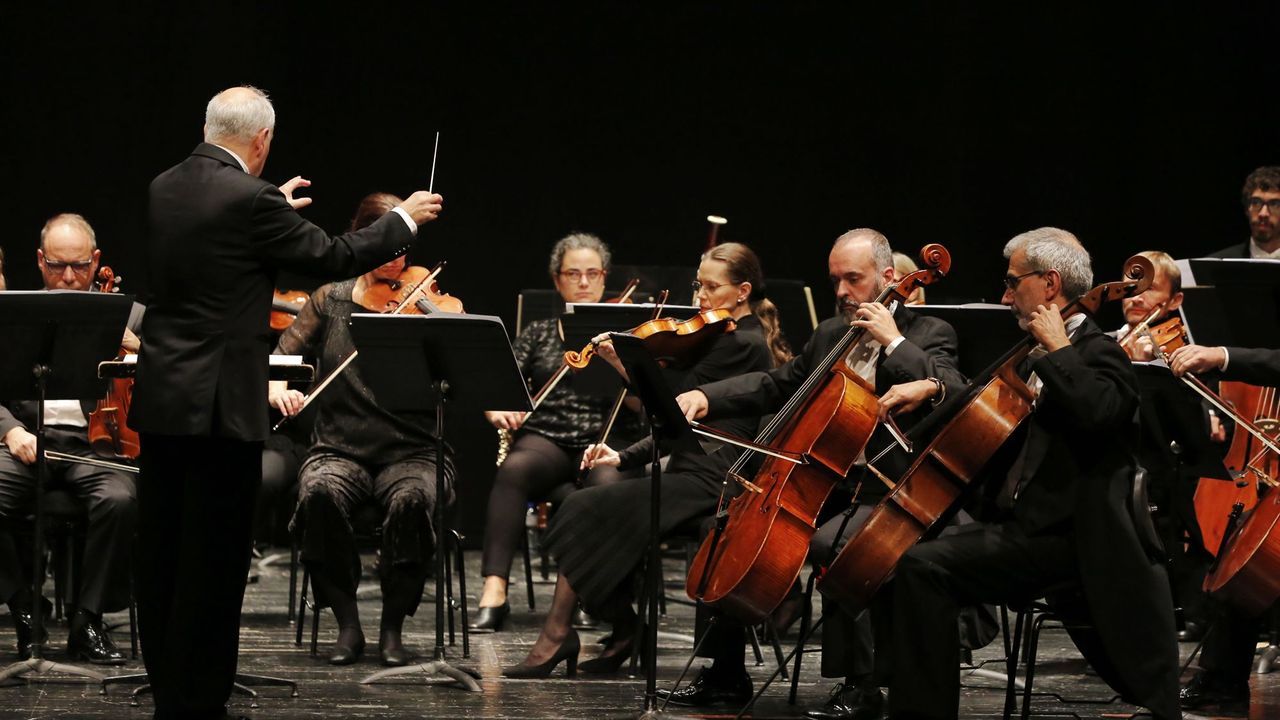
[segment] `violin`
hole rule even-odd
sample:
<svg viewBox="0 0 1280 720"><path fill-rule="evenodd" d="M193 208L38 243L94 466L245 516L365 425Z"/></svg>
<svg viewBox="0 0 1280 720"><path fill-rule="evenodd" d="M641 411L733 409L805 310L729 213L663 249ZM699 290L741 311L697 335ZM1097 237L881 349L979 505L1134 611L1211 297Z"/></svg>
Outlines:
<svg viewBox="0 0 1280 720"><path fill-rule="evenodd" d="M276 332L282 332L290 327L309 298L309 294L304 291L296 290L275 290L273 298L269 324L271 329Z"/></svg>
<svg viewBox="0 0 1280 720"><path fill-rule="evenodd" d="M717 335L732 331L735 326L730 309L719 308L702 311L687 320L679 320L669 317L650 320L626 332L642 339L647 349L661 365L685 360ZM593 342L583 347L582 351L566 351L565 362L569 367L580 370L586 367L597 352L597 343Z"/></svg>
<svg viewBox="0 0 1280 720"><path fill-rule="evenodd" d="M88 438L92 449L101 456L135 460L140 455L140 440L138 434L127 425L127 418L131 404L134 380L130 378L115 378L109 381L107 394L97 402L95 409L88 417ZM101 266L96 277L97 291L109 293L119 292L117 285L119 280L108 266ZM126 352L122 346L118 359L123 357Z"/></svg>
<svg viewBox="0 0 1280 720"><path fill-rule="evenodd" d="M1149 338L1152 343L1155 357L1159 357L1164 353L1169 353L1189 343L1183 322L1180 316L1175 315L1152 327L1151 322L1162 314L1167 303L1161 303L1154 308L1142 322L1123 333L1118 341L1130 359L1136 359L1138 353L1137 340L1144 337Z"/></svg>
<svg viewBox="0 0 1280 720"><path fill-rule="evenodd" d="M440 290L436 278L447 263L441 262L433 271L421 266L406 266L396 279L388 281L375 281L366 286L358 303L372 312L402 314L464 313L464 308L461 300Z"/></svg>
<svg viewBox="0 0 1280 720"><path fill-rule="evenodd" d="M748 489L724 506L717 511L714 531L705 539L690 567L685 588L690 597L717 608L750 625L761 621L781 603L803 567L819 513L829 494L850 472L878 424L878 398L873 388L844 361L854 346L868 334L864 328L851 326L754 442L784 453L803 457L808 461L800 465L776 456L767 457L751 483L740 477L749 455L742 455L727 475ZM876 300L882 304L904 303L914 290L946 276L950 269L951 257L943 245L929 244L920 251L923 268L888 286Z"/></svg>
<svg viewBox="0 0 1280 720"><path fill-rule="evenodd" d="M869 607L873 595L892 575L902 555L933 530L944 519L949 517L980 472L1033 411L1036 395L1016 371L1037 344L1030 334L966 387L964 404L943 426L889 493L877 504L862 527L855 532L817 583L822 592L860 610ZM1078 312L1095 313L1102 303L1136 295L1149 288L1155 272L1149 259L1137 254L1126 262L1126 280L1102 284L1061 310L1064 319Z"/></svg>

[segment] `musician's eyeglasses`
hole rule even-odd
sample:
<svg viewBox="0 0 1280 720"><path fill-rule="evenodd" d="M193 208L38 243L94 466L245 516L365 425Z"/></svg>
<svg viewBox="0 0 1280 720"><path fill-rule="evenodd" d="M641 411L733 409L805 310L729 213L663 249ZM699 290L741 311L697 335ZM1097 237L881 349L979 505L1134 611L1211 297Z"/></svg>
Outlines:
<svg viewBox="0 0 1280 720"><path fill-rule="evenodd" d="M1268 210L1271 215L1280 215L1280 199L1263 200L1262 198L1255 197L1251 197L1246 204L1250 213L1259 213L1264 205Z"/></svg>
<svg viewBox="0 0 1280 720"><path fill-rule="evenodd" d="M595 283L600 281L605 276L606 272L599 269L593 269L585 271L573 269L575 270L560 271L559 274L561 278L573 283L579 283L584 277L591 283Z"/></svg>
<svg viewBox="0 0 1280 720"><path fill-rule="evenodd" d="M1032 271L1016 276L1006 275L1003 279L1003 283L1009 291L1016 291L1016 290L1022 279L1034 275L1042 275L1047 271Z"/></svg>
<svg viewBox="0 0 1280 720"><path fill-rule="evenodd" d="M708 295L713 293L720 288L725 286L725 283L706 283L696 280L691 283L691 287L694 295L696 295L704 289Z"/></svg>
<svg viewBox="0 0 1280 720"><path fill-rule="evenodd" d="M62 274L69 266L77 274L87 273L93 267L93 260L70 262L53 261L46 258L43 263L46 269L56 274Z"/></svg>

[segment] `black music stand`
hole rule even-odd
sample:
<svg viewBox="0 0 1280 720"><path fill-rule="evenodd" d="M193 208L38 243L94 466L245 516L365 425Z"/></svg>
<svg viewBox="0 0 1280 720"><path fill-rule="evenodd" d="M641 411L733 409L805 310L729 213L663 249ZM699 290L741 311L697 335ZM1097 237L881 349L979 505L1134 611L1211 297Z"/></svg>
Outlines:
<svg viewBox="0 0 1280 720"><path fill-rule="evenodd" d="M1008 307L996 304L982 303L970 303L958 305L918 305L908 306L911 312L944 320L955 329L958 340L957 352L959 369L968 378L979 376L983 370L1026 337L1026 332L1019 327L1016 319Z"/></svg>
<svg viewBox="0 0 1280 720"><path fill-rule="evenodd" d="M0 397L15 400L36 400L36 478L34 508L34 557L32 587L33 638L30 658L0 670L0 682L13 677L54 672L101 681L104 675L75 665L53 662L43 658L42 558L44 549L43 497L48 471L45 450L44 414L46 398L73 399L101 397L105 392L105 383L97 378L97 362L117 354L132 305L132 296L74 291L0 292Z"/></svg>
<svg viewBox="0 0 1280 720"><path fill-rule="evenodd" d="M647 607L643 648L646 682L642 718L653 718L663 714L658 705L656 696L658 599L662 586L659 528L660 513L661 469L660 460L663 449L690 449L699 447L690 426L675 401L674 394L666 382L661 369L647 351L642 340L629 334L611 333L614 348L630 378L630 387L640 398L647 416L653 443L651 462L650 523L647 566L647 596L641 600Z"/></svg>
<svg viewBox="0 0 1280 720"><path fill-rule="evenodd" d="M492 316L441 313L427 315L353 314L351 322L351 336L360 353L358 360L362 376L382 405L391 411L436 411L437 463L434 520L436 535L436 639L432 662L381 669L360 681L366 685L389 677L420 672L429 675L446 675L470 691L479 692L479 673L471 668L452 666L446 659L444 635L446 591L444 587L445 555L448 551L444 507L445 409L447 403L469 410L531 410L531 400L501 320ZM464 613L462 620L465 634L467 619Z"/></svg>

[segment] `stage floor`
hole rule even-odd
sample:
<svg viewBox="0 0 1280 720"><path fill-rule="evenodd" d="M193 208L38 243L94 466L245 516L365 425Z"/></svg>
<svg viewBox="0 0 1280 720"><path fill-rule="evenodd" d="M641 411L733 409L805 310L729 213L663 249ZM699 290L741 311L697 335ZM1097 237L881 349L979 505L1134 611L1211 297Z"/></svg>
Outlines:
<svg viewBox="0 0 1280 720"><path fill-rule="evenodd" d="M335 669L322 660L337 631L330 615L323 616L319 637L321 658L309 655L309 625L302 647L294 645L294 627L286 618L289 576L288 555L259 571L259 581L247 589L241 637L241 671L291 679L299 682L299 698L290 698L287 689L263 688L256 710L247 698L233 696L231 711L252 717L285 720L320 718L619 718L638 715L642 707L643 677L629 677L625 671L613 678L565 680L563 664L549 680L510 680L500 677L500 667L520 661L537 632L540 615L529 611L518 561L511 594L513 611L506 632L471 636L471 658L463 660L461 632L448 652L452 662L471 665L481 672L483 693L471 693L435 682L418 673L371 686L358 681L380 668L376 661L377 620L380 608L375 582L365 581L360 607L370 646L362 663ZM130 686L114 685L104 697L96 685L66 679L0 689L0 718L150 718L151 706L145 695L139 708L130 707ZM1042 639L1035 690L1097 700L1113 694L1089 672L1062 631L1048 631ZM806 655L796 707L787 703L787 684L779 682L767 690L753 712L755 718L796 718L825 701L834 682L817 676L818 655ZM692 608L670 602L660 627L659 686L673 684L692 648ZM1003 707L1003 682L997 678L966 677L961 701L962 715L969 718L1000 717ZM1049 696L1032 700L1037 716L1124 717L1135 710L1128 705L1062 705ZM1254 676L1252 718L1280 717L1280 674ZM425 601L417 616L408 620L405 636L411 648L429 660L434 641L434 612ZM6 664L16 659L13 630L6 611L0 612L0 658ZM975 653L975 662L991 661L987 668L1000 672L1003 650L999 639L988 648ZM765 646L765 664L754 667L748 650L748 668L758 686L775 668L771 650ZM67 627L55 624L51 634L52 660L62 660ZM682 580L683 561L668 559L666 567L672 595L683 595L673 584ZM541 581L535 568L535 593L540 610L548 605L553 584ZM679 712L671 706L671 716L733 717L737 710ZM585 658L594 653L594 642L607 630L581 631ZM128 624L113 633L118 645L128 649ZM106 669L109 675L141 670L141 662L131 661L127 667ZM478 553L468 553L468 568L474 574L479 565ZM467 577L473 596L480 578ZM107 618L127 622L126 613ZM785 640L795 643L795 629ZM1193 646L1182 645L1184 657Z"/></svg>

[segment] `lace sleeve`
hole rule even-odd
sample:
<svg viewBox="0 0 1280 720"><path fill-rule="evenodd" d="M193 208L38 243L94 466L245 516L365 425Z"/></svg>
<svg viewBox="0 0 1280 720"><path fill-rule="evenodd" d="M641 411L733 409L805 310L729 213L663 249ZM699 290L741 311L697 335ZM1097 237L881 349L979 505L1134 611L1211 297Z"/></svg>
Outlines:
<svg viewBox="0 0 1280 720"><path fill-rule="evenodd" d="M300 355L313 356L320 351L319 342L323 325L323 318L327 308L331 285L324 285L313 292L309 300L303 307L298 316L290 326L282 333L273 354Z"/></svg>

